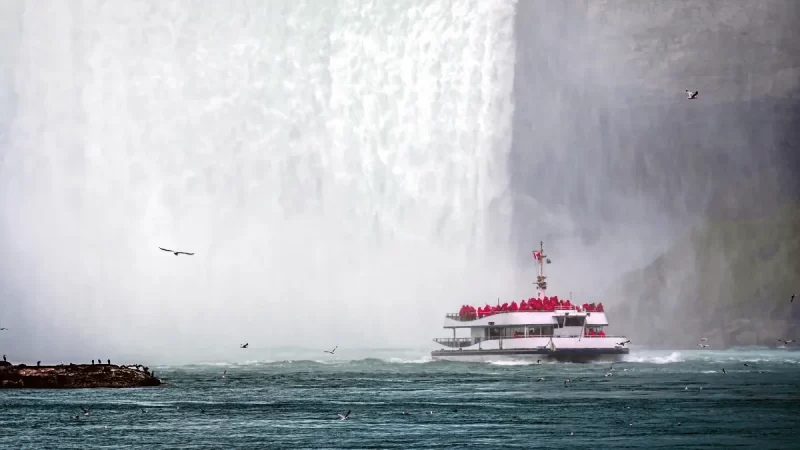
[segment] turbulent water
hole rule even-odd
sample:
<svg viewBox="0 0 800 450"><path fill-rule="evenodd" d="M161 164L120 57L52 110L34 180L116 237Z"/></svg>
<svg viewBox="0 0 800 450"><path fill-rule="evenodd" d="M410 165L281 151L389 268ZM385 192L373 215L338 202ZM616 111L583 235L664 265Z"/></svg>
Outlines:
<svg viewBox="0 0 800 450"><path fill-rule="evenodd" d="M386 352L383 357L354 360L338 357L292 361L232 363L155 367L156 374L168 383L162 388L130 390L0 391L0 448L82 448L100 446L116 448L242 448L510 448L757 448L791 448L795 443L797 418L800 408L800 353L780 350L742 349L725 351L634 351L625 362L617 363L607 378L608 364L468 364L432 361L416 352ZM82 406L92 406L89 417L72 418ZM349 420L341 421L336 414L351 410Z"/></svg>

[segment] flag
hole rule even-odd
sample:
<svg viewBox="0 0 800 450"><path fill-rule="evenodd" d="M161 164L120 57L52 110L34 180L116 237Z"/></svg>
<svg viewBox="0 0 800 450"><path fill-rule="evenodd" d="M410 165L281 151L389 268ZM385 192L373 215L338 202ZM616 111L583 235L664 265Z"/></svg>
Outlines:
<svg viewBox="0 0 800 450"><path fill-rule="evenodd" d="M536 260L540 260L541 259L540 252L536 251L533 251L533 256Z"/></svg>

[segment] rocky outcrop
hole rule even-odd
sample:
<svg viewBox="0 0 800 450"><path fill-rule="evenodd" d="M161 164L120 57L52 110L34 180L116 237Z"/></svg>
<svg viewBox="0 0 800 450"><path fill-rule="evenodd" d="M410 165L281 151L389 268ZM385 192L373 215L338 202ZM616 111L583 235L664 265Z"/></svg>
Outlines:
<svg viewBox="0 0 800 450"><path fill-rule="evenodd" d="M7 364L0 367L0 389L22 388L27 389L61 389L84 388L125 388L155 386L161 385L161 381L151 373L134 367L111 365L75 365L39 366L13 365Z"/></svg>
<svg viewBox="0 0 800 450"><path fill-rule="evenodd" d="M789 208L765 220L708 222L651 264L623 276L604 297L609 308L613 311L615 327L640 344L687 347L696 346L700 337L707 337L713 348L756 345L777 346L779 339L794 339L800 332L800 308L790 302L791 295L796 292L796 280L800 278L800 209Z"/></svg>

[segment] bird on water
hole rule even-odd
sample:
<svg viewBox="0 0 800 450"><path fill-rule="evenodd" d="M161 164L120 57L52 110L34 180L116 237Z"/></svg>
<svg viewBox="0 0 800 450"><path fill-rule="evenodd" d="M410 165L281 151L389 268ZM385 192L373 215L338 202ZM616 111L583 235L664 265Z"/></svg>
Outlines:
<svg viewBox="0 0 800 450"><path fill-rule="evenodd" d="M180 255L181 254L190 255L194 255L194 253L180 251L176 251L159 247L162 251L164 251L172 253L176 256Z"/></svg>

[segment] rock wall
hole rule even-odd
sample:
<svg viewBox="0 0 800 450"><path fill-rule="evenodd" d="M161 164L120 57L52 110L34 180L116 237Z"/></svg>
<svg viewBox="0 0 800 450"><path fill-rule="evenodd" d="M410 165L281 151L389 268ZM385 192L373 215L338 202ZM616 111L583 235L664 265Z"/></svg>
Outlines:
<svg viewBox="0 0 800 450"><path fill-rule="evenodd" d="M161 386L161 381L148 371L136 368L113 365L84 365L32 366L6 364L0 367L0 388L51 389L92 388L124 388L154 386Z"/></svg>

